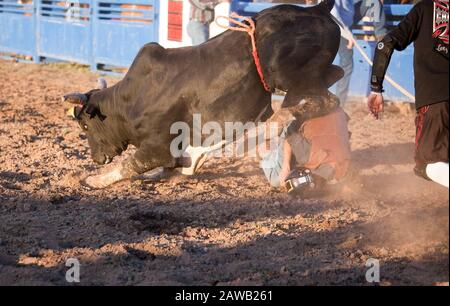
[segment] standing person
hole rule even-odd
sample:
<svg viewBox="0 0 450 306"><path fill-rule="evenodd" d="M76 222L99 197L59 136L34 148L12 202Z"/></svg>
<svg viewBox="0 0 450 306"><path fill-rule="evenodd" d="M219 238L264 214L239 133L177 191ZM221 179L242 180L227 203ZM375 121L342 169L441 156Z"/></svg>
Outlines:
<svg viewBox="0 0 450 306"><path fill-rule="evenodd" d="M336 94L338 97L342 106L347 98L347 96L350 78L349 76L353 69L353 53L352 48L353 46L351 41L341 36L339 48L338 52L339 56L339 65L344 71L344 76L337 84L336 90ZM353 23L355 13L354 8L354 0L335 0L335 4L331 12L332 15L343 25L350 30Z"/></svg>
<svg viewBox="0 0 450 306"><path fill-rule="evenodd" d="M379 113L383 111L383 80L394 49L402 52L409 44L414 43L415 104L417 113L415 122L416 126L415 173L424 178L432 180L449 188L449 152L448 148L449 140L449 74L448 51L449 28L448 23L449 0L423 0L415 5L402 21L378 43L374 57L371 78L371 93L368 98L368 106L371 113L377 118Z"/></svg>
<svg viewBox="0 0 450 306"><path fill-rule="evenodd" d="M189 0L191 5L190 16L190 20L187 27L187 31L192 40L192 45L198 45L208 40L209 38L209 26L212 21L214 21L214 7L218 4L222 2L228 2L231 0Z"/></svg>
<svg viewBox="0 0 450 306"><path fill-rule="evenodd" d="M386 19L382 4L380 0L354 0L352 1L340 1L342 3L338 6L336 1L336 17L350 29L354 25L360 22L363 17L368 16L373 18L373 22L375 37L377 42L381 40L387 32L386 25ZM353 70L353 42L341 37L341 41L338 52L340 59L339 65L344 71L344 76L337 84L337 88L336 93L340 100L343 106L348 98L348 94L351 77ZM353 17L351 17L351 5L353 5ZM344 15L340 20L338 14Z"/></svg>

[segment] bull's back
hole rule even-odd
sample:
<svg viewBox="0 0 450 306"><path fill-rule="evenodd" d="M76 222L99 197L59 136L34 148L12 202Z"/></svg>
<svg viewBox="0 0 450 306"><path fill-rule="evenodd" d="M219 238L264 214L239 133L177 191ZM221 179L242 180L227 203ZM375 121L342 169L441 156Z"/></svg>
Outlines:
<svg viewBox="0 0 450 306"><path fill-rule="evenodd" d="M338 51L340 36L339 26L333 20L329 12L317 6L306 8L290 5L281 5L261 12L256 16L258 39L258 49L263 65L264 72L271 78L273 86L287 91L299 86L310 87L318 86L322 88L321 78L326 74Z"/></svg>
<svg viewBox="0 0 450 306"><path fill-rule="evenodd" d="M161 46L149 45L138 54L140 58L136 60L129 72L131 78L142 83L137 93L138 97L129 111L130 119L136 129L137 138L144 139L155 137L164 138L168 141L175 136L169 133L171 125L176 122L185 122L192 126L193 114L200 114L202 122L215 121L224 127L225 122L232 121L238 121L245 122L254 120L264 106L270 104L270 94L265 91L259 79L251 54L251 46L247 34L239 32L230 32L199 46L160 50Z"/></svg>

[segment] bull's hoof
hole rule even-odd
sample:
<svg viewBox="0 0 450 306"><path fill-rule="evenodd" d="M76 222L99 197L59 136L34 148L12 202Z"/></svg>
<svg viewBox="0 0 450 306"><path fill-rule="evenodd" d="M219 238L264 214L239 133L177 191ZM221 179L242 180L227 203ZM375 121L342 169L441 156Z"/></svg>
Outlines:
<svg viewBox="0 0 450 306"><path fill-rule="evenodd" d="M146 172L139 175L132 176L130 180L135 181L139 180L145 182L143 183L150 182L151 182L159 180L164 174L164 168L162 167L158 167L156 168Z"/></svg>
<svg viewBox="0 0 450 306"><path fill-rule="evenodd" d="M100 180L99 180L98 176L90 176L80 181L80 184L85 187L89 189L101 189L107 187L108 185L103 182Z"/></svg>
<svg viewBox="0 0 450 306"><path fill-rule="evenodd" d="M189 145L185 150L184 155L185 153L189 157L191 162L189 167L178 167L174 169L184 175L194 175L197 170L201 168L206 160L208 156L208 154L219 149L224 148L227 144L225 140L221 140L221 141L211 146L207 147L200 146L198 147L193 147Z"/></svg>
<svg viewBox="0 0 450 306"><path fill-rule="evenodd" d="M109 172L106 173L88 177L81 182L81 184L89 188L94 189L101 189L109 186L124 179L128 179L132 176L124 176L122 173L122 167L120 166L115 168Z"/></svg>

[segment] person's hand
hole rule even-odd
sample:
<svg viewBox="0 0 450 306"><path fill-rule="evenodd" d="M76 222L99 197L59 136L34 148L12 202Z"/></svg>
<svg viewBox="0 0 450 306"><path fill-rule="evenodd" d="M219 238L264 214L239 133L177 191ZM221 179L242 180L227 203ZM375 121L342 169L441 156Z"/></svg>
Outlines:
<svg viewBox="0 0 450 306"><path fill-rule="evenodd" d="M284 187L285 183L285 182L291 171L291 167L290 167L293 154L292 149L288 141L286 140L282 140L284 141L283 150L283 157L282 166L281 170L279 174L279 178L280 186Z"/></svg>
<svg viewBox="0 0 450 306"><path fill-rule="evenodd" d="M281 187L285 187L285 182L291 171L291 170L289 166L282 168L279 174L279 182Z"/></svg>
<svg viewBox="0 0 450 306"><path fill-rule="evenodd" d="M374 119L379 119L379 115L383 110L384 101L381 93L371 92L368 98L367 102L370 113L376 118Z"/></svg>

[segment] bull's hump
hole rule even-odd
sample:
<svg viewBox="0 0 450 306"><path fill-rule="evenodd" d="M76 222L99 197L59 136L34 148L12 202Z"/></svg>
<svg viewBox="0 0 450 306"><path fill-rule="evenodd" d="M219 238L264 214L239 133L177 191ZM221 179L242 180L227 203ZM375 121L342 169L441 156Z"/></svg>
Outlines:
<svg viewBox="0 0 450 306"><path fill-rule="evenodd" d="M331 11L334 6L335 2L335 0L324 0L318 4L318 7L323 10L328 12L332 12Z"/></svg>

